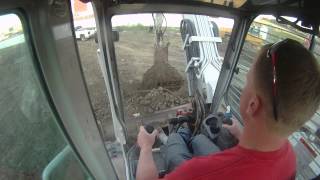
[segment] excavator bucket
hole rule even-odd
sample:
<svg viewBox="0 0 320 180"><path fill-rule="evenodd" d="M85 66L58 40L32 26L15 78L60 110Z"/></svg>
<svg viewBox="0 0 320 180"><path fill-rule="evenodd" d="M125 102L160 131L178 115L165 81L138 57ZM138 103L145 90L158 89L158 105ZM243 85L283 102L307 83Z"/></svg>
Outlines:
<svg viewBox="0 0 320 180"><path fill-rule="evenodd" d="M154 56L154 63L151 68L147 70L143 76L142 85L142 89L155 89L161 87L174 91L179 90L183 83L183 79L182 77L175 68L170 65L168 61L168 50L170 43L165 41L163 37L166 30L166 27L163 29L162 25L164 21L166 22L165 15L157 13L159 14L153 14L154 27L155 33L156 39L155 37Z"/></svg>

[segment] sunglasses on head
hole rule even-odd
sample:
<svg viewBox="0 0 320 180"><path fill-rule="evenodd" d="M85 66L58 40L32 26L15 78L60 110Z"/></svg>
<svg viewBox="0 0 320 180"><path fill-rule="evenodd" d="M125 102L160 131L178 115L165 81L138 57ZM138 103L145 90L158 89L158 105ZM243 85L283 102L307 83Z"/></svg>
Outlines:
<svg viewBox="0 0 320 180"><path fill-rule="evenodd" d="M272 96L273 112L274 118L277 122L278 121L277 104L277 87L278 83L277 76L277 69L276 64L278 60L278 54L277 52L281 47L284 44L288 42L288 39L284 39L286 40L283 40L273 44L268 50L266 55L268 59L271 59L272 69L272 76L273 74L272 83Z"/></svg>

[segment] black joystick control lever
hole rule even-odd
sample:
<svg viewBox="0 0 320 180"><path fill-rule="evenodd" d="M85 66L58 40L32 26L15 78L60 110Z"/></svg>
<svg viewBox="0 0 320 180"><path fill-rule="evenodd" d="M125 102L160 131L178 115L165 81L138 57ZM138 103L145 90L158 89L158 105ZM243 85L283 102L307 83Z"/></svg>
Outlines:
<svg viewBox="0 0 320 180"><path fill-rule="evenodd" d="M158 135L156 137L156 142L157 144L159 140L162 144L166 144L168 139L167 135L163 132L162 128L156 130L158 130ZM145 130L150 134L152 134L155 129L152 125L148 124L146 125L144 125Z"/></svg>
<svg viewBox="0 0 320 180"><path fill-rule="evenodd" d="M232 125L233 123L231 119L229 118L224 118L223 120L223 124L225 124Z"/></svg>
<svg viewBox="0 0 320 180"><path fill-rule="evenodd" d="M213 139L217 138L220 133L222 125L223 114L210 114L203 120L202 127L202 132L206 135L211 139Z"/></svg>
<svg viewBox="0 0 320 180"><path fill-rule="evenodd" d="M150 125L145 125L144 127L146 131L150 134L154 131L154 127Z"/></svg>

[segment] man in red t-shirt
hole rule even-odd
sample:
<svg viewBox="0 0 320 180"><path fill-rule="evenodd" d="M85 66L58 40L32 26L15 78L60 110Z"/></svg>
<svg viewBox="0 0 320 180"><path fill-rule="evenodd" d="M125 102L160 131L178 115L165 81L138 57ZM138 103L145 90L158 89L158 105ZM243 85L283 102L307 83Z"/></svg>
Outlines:
<svg viewBox="0 0 320 180"><path fill-rule="evenodd" d="M288 39L272 45L267 45L263 47L247 75L247 79L246 84L242 92L240 102L240 111L244 125L243 130L240 130L239 125L235 120L231 126L224 125L233 135L239 139L238 145L230 149L205 156L195 157L190 160L184 162L163 178L167 180L192 180L227 179L243 179L247 180L256 179L295 179L296 164L295 155L292 148L287 139L290 134L300 128L316 111L320 103L320 72L318 63L312 54L299 43L293 40ZM157 131L154 131L151 135L147 133L144 128L140 128L138 139L138 144L141 149L136 176L137 180L153 180L158 179L158 173L152 155L152 146L154 142Z"/></svg>

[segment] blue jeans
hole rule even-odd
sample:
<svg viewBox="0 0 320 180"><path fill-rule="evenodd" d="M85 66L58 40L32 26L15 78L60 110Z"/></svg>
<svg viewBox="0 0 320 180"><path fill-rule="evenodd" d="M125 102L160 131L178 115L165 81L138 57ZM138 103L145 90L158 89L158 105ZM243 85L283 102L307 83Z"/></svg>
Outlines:
<svg viewBox="0 0 320 180"><path fill-rule="evenodd" d="M220 151L220 149L209 139L204 135L203 134L197 135L191 138L191 131L187 128L179 128L177 132L178 133L172 133L168 138L167 144L163 147L162 146L162 151L164 154L166 162L167 167L169 172L186 161L192 158L192 157L210 155L208 154L214 153Z"/></svg>

